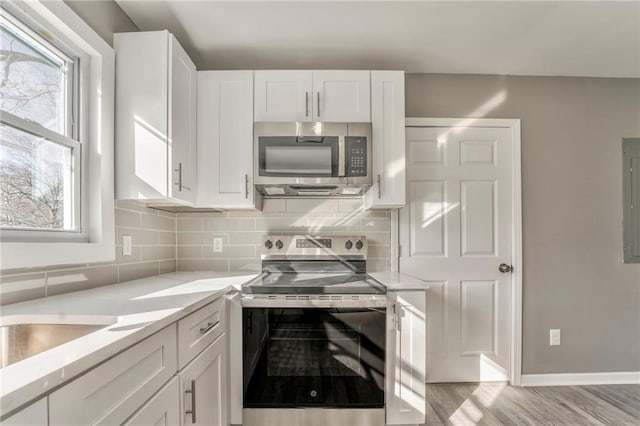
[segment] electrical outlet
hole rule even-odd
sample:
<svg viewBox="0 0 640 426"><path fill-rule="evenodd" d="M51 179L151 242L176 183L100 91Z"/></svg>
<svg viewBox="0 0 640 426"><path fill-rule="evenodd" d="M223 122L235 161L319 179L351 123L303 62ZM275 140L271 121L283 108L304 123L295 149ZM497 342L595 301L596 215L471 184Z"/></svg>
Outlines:
<svg viewBox="0 0 640 426"><path fill-rule="evenodd" d="M122 246L122 255L125 256L132 256L132 236L130 235L123 235Z"/></svg>
<svg viewBox="0 0 640 426"><path fill-rule="evenodd" d="M550 329L549 336L550 340L549 343L550 346L559 345L561 344L561 330L559 329Z"/></svg>
<svg viewBox="0 0 640 426"><path fill-rule="evenodd" d="M213 252L215 253L219 253L223 252L223 239L218 237L214 237L213 240Z"/></svg>

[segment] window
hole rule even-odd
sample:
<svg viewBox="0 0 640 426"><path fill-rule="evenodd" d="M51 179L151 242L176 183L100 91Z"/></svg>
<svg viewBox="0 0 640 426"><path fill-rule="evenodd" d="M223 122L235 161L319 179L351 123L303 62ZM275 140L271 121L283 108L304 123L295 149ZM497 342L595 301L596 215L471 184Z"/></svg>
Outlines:
<svg viewBox="0 0 640 426"><path fill-rule="evenodd" d="M5 230L27 230L81 232L81 203L80 182L82 166L81 145L78 141L78 114L76 98L78 90L79 58L69 55L6 11L2 10L0 25L0 41L2 52L0 64L0 226ZM4 239L15 237L16 233L3 233Z"/></svg>
<svg viewBox="0 0 640 426"><path fill-rule="evenodd" d="M115 259L113 156L115 59L114 50L88 25L61 0L3 0L0 9L1 50L0 77L0 212L0 273L13 269L104 262Z"/></svg>

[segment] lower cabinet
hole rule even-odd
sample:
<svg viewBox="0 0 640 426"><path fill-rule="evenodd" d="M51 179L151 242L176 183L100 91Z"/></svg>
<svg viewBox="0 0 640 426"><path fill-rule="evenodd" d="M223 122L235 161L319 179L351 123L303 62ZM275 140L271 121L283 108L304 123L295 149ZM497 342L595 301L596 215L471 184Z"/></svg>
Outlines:
<svg viewBox="0 0 640 426"><path fill-rule="evenodd" d="M72 425L121 424L129 418L175 374L177 369L176 325L173 324L119 354L49 395L49 421L51 425Z"/></svg>
<svg viewBox="0 0 640 426"><path fill-rule="evenodd" d="M229 414L229 375L227 363L227 343L226 296L217 300L185 317L118 354L45 397L0 422L2 426L93 425L119 425L142 426L151 425L180 426L194 425L213 426L227 426ZM185 346L181 363L185 367L178 370L178 341ZM191 333L192 328L198 332Z"/></svg>
<svg viewBox="0 0 640 426"><path fill-rule="evenodd" d="M386 346L387 350L386 369L386 425L422 424L426 422L426 394L425 379L426 361L425 355L426 349L426 318L425 314L426 302L426 292L422 290L389 292L388 296L392 301L387 317L387 339Z"/></svg>
<svg viewBox="0 0 640 426"><path fill-rule="evenodd" d="M180 404L179 381L178 377L175 377L167 384L142 407L127 421L123 424L129 426L140 426L144 425L163 426L175 426L180 424Z"/></svg>
<svg viewBox="0 0 640 426"><path fill-rule="evenodd" d="M1 426L44 426L48 425L47 398L45 397L30 405L22 410L0 422Z"/></svg>
<svg viewBox="0 0 640 426"><path fill-rule="evenodd" d="M227 414L228 410L227 397L228 393L227 386L226 349L226 334L223 334L188 365L178 374L183 402L182 425L227 426Z"/></svg>

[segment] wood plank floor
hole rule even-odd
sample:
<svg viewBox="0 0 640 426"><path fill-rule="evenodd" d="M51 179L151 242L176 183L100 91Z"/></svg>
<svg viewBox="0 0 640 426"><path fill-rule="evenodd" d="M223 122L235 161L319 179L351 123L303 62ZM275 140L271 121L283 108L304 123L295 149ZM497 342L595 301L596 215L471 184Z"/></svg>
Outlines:
<svg viewBox="0 0 640 426"><path fill-rule="evenodd" d="M512 387L504 383L465 383L461 384L427 384L427 425L616 425L640 425L640 385L569 386L547 387Z"/></svg>

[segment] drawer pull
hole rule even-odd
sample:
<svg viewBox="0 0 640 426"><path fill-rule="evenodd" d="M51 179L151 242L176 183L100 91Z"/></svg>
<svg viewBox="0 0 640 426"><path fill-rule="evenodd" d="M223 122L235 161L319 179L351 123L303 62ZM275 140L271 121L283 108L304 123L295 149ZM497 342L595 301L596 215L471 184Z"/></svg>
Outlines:
<svg viewBox="0 0 640 426"><path fill-rule="evenodd" d="M185 393L190 394L191 394L191 409L189 410L185 410L185 414L190 414L191 416L192 423L195 424L196 422L196 382L195 380L191 380L191 388L185 390Z"/></svg>
<svg viewBox="0 0 640 426"><path fill-rule="evenodd" d="M206 333L216 326L220 323L220 321L216 321L214 322L209 322L205 327L201 327L200 330L201 333L204 334Z"/></svg>

